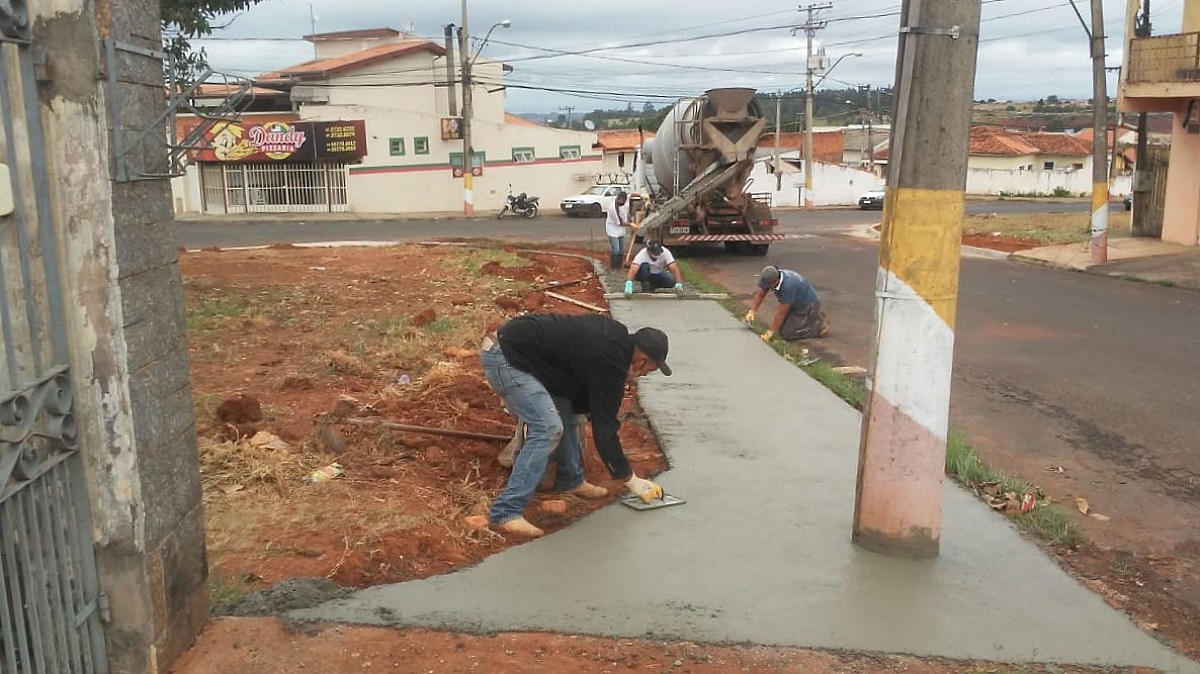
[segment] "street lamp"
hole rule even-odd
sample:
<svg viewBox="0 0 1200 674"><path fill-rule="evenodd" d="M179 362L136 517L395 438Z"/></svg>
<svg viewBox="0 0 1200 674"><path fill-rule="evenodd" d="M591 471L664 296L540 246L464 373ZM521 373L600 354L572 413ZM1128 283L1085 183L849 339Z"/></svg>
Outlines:
<svg viewBox="0 0 1200 674"><path fill-rule="evenodd" d="M859 57L864 55L860 52L852 52L839 57L830 68L826 69L820 80L814 86L811 52L811 37L809 43L809 58L807 63L806 80L805 125L804 150L805 188L804 206L807 211L815 208L815 202L812 196L813 184L812 175L813 153L813 102L814 90L842 60L850 56Z"/></svg>
<svg viewBox="0 0 1200 674"><path fill-rule="evenodd" d="M473 84L471 71L475 61L486 44L493 30L498 27L508 28L512 26L512 21L507 19L497 22L490 27L475 53L470 56L468 25L467 0L462 0L461 5L462 22L459 37L460 41L459 50L462 57L463 113L462 126L463 153L462 169L463 177L463 209L466 216L474 216L473 171L473 150L471 141L472 97Z"/></svg>

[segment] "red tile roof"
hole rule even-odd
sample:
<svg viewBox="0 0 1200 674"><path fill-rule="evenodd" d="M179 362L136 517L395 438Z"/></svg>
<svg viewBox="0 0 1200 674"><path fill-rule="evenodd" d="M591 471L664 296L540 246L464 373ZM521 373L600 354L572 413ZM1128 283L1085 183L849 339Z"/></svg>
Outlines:
<svg viewBox="0 0 1200 674"><path fill-rule="evenodd" d="M504 116L505 123L509 124L536 127L540 127L544 126L520 116L506 112Z"/></svg>
<svg viewBox="0 0 1200 674"><path fill-rule="evenodd" d="M334 40L347 40L373 38L380 38L397 37L401 34L394 29L388 28L375 28L371 29L350 30L333 32L318 33L302 36L304 40L312 42Z"/></svg>
<svg viewBox="0 0 1200 674"><path fill-rule="evenodd" d="M258 81L268 81L281 80L293 77L331 75L363 67L375 63L388 60L408 53L427 51L437 55L445 55L444 47L428 40L407 40L401 42L386 44L341 56L310 61L259 76Z"/></svg>
<svg viewBox="0 0 1200 674"><path fill-rule="evenodd" d="M843 159L844 145L844 138L842 130L820 131L814 128L813 135L813 156L816 161L831 163L841 163ZM780 136L780 150L797 150L802 148L804 134L797 132L783 132ZM758 147L762 149L773 150L775 146L775 133L766 133L759 140Z"/></svg>
<svg viewBox="0 0 1200 674"><path fill-rule="evenodd" d="M972 128L970 136L970 154L977 156L1018 156L1044 154L1075 156L1086 156L1091 153L1090 140L1085 140L1062 133L1010 132L996 127L981 126Z"/></svg>
<svg viewBox="0 0 1200 674"><path fill-rule="evenodd" d="M646 131L641 135L637 129L615 129L597 131L597 142L592 145L593 149L600 149L604 151L616 151L633 150L640 145L642 136L646 139L654 138L655 132Z"/></svg>

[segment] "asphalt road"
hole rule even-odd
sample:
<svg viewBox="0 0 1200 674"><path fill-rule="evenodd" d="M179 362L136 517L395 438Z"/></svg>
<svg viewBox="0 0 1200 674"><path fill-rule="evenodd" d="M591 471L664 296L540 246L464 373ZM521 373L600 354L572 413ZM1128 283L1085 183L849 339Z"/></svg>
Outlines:
<svg viewBox="0 0 1200 674"><path fill-rule="evenodd" d="M417 240L440 237L482 237L506 241L551 242L604 246L603 219L561 217L548 208L541 217L531 220L511 218L442 219L332 220L320 216L309 219L294 214L283 218L265 214L249 217L201 218L177 222L179 244L186 248L249 246L288 242L297 243L336 240ZM857 224L879 223L880 212L848 209L824 209L809 213L795 210L778 211L779 231L788 234L840 231ZM1088 211L1089 204L1082 201L968 200L967 213L1014 213Z"/></svg>

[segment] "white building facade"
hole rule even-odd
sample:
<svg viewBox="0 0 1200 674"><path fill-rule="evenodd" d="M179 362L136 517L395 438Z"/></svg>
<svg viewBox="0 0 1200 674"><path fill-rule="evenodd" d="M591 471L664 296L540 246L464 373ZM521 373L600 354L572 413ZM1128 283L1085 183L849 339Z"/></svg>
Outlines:
<svg viewBox="0 0 1200 674"><path fill-rule="evenodd" d="M316 45L317 59L259 77L257 85L276 89L290 96L293 113L247 113L231 123L218 123L206 134L208 149L193 153L186 175L173 181L177 211L214 213L342 211L368 214L463 211L461 108L461 73L453 64L448 77L446 51L441 45L385 28L308 36ZM582 192L600 174L602 154L594 148L596 132L548 128L505 113L503 81L507 66L480 58L473 66L471 132L475 154L474 201L477 212L499 211L510 189L539 197L544 210L564 197ZM300 141L303 134L314 135L288 155L287 148L259 146L254 139Z"/></svg>

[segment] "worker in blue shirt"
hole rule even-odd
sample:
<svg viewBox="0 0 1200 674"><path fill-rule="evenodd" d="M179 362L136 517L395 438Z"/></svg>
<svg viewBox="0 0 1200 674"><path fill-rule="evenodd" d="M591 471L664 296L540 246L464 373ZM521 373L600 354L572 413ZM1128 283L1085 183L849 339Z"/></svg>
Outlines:
<svg viewBox="0 0 1200 674"><path fill-rule="evenodd" d="M803 275L791 270L781 270L774 266L765 266L759 275L758 288L751 301L751 306L745 317L746 323L754 324L757 310L763 302L768 291L773 291L779 306L768 328L761 336L764 342L769 342L777 335L784 340L799 340L817 337L824 337L830 332L830 324L823 312L816 292L812 285Z"/></svg>

